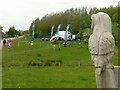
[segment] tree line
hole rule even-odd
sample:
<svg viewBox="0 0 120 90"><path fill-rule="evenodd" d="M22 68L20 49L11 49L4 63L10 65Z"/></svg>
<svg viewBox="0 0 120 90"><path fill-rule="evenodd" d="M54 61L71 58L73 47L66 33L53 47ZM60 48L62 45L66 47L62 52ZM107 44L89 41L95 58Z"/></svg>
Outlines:
<svg viewBox="0 0 120 90"><path fill-rule="evenodd" d="M23 31L21 30L17 30L16 31L15 26L11 26L8 31L4 32L3 33L2 29L3 31L2 26L0 26L2 28L0 29L2 32L2 38L13 37L18 36L22 36L23 35Z"/></svg>
<svg viewBox="0 0 120 90"><path fill-rule="evenodd" d="M88 8L84 7L82 8L72 8L65 11L66 12L54 13L48 14L43 17L40 19L38 18L34 20L31 24L29 28L29 32L31 35L32 31L32 25L34 21L35 29L35 34L39 34L44 33L47 35L50 35L52 25L56 26L55 27L55 28L54 32L58 31L57 30L58 25L61 24L61 29L59 30L65 30L66 26L69 24L70 24L70 28L69 31L74 34L75 34L77 38L85 40L89 37L90 32L91 20L91 15L96 13L99 12L104 12L108 14L111 18L112 24L113 34L116 40L116 44L118 41L118 31L119 29L118 24L119 26L118 21L119 23L118 18L118 8L117 6L115 7L111 6L107 8L102 8L98 9L94 7L94 8L89 9L89 10L88 12Z"/></svg>

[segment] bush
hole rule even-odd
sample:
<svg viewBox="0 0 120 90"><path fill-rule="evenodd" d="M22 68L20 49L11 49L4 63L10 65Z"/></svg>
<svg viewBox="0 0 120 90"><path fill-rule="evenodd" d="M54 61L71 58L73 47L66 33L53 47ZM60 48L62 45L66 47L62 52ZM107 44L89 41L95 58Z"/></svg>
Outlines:
<svg viewBox="0 0 120 90"><path fill-rule="evenodd" d="M59 66L63 64L62 60L48 60L44 61L40 60L41 61L37 60L34 60L30 61L28 65L31 66Z"/></svg>

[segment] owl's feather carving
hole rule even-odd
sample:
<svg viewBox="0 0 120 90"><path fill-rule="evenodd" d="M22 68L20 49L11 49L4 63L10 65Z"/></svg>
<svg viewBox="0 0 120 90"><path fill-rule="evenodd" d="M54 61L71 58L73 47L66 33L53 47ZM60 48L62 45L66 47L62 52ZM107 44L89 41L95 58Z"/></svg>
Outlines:
<svg viewBox="0 0 120 90"><path fill-rule="evenodd" d="M89 41L89 45L90 53L93 54L97 54L101 55L104 54L108 54L114 51L115 46L115 42L114 38L110 32L105 32L101 34L99 38L100 39L95 40L96 37L93 35L90 36Z"/></svg>

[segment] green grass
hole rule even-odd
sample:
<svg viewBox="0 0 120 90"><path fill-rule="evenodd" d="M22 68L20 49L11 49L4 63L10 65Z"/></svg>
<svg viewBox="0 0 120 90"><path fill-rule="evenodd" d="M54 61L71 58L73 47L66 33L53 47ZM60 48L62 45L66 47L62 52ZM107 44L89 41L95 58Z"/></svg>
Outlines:
<svg viewBox="0 0 120 90"><path fill-rule="evenodd" d="M59 44L55 44L55 46L48 41L41 41L40 39L36 39L34 42L34 45L31 45L26 42L29 41L29 38L23 38L19 39L13 40L11 49L5 48L3 46L2 53L3 75L3 83L2 83L4 88L51 88L95 88L96 86L95 79L95 75L94 73L95 69L93 65L92 64L89 52L87 43L86 43L82 45L84 47L80 47L80 44L75 42L69 42L68 46L67 47L63 47L62 43L60 41L60 51L59 48ZM64 63L62 65L58 66L31 66L28 64L32 61L39 62L43 61L44 62L51 61L49 60L56 61L60 60ZM113 58L113 64L116 65L117 65L118 61L117 50L118 50L116 47L115 52L115 54Z"/></svg>
<svg viewBox="0 0 120 90"><path fill-rule="evenodd" d="M3 75L3 87L11 87L20 88L18 87L25 88L27 87L32 88L85 88L90 87L95 88L95 83L94 72L93 67L78 67L80 68L70 67L61 66L59 67L23 67L14 67L2 69L5 70L3 71L7 70L7 72L4 72ZM87 75L87 79L86 77ZM90 83L91 81L91 85Z"/></svg>

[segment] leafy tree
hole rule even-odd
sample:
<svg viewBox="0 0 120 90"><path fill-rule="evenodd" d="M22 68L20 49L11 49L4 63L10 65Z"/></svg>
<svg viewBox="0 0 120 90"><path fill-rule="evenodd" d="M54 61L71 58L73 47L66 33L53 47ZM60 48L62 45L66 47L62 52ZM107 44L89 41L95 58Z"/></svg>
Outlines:
<svg viewBox="0 0 120 90"><path fill-rule="evenodd" d="M0 41L2 37L2 29L3 31L1 24L0 27Z"/></svg>
<svg viewBox="0 0 120 90"><path fill-rule="evenodd" d="M3 28L0 24L0 29L2 32Z"/></svg>
<svg viewBox="0 0 120 90"><path fill-rule="evenodd" d="M22 31L18 30L20 31L17 31L17 33L20 37L21 36L23 35Z"/></svg>
<svg viewBox="0 0 120 90"><path fill-rule="evenodd" d="M10 27L9 31L7 33L8 35L14 37L16 34L17 36L17 29L16 31L14 26L13 26L11 27Z"/></svg>
<svg viewBox="0 0 120 90"><path fill-rule="evenodd" d="M89 13L88 10L86 7L80 8L71 8L65 11L66 12L54 13L48 14L43 17L40 19L38 18L34 20L35 28L35 34L41 34L43 33L47 35L50 35L52 25L56 26L55 27L54 30L54 34L57 30L57 28L60 23L61 25L61 30L65 30L67 25L68 25L68 23L70 24L70 28L69 31L72 32L72 33L77 35L77 37L81 38L83 33L88 33L89 31L86 32L86 30L89 30L91 25L91 15L96 13L99 12L103 12L107 13L110 17L112 22L113 32L114 38L115 36L116 43L117 43L119 38L116 36L118 36L118 32L117 29L120 29L118 26L119 25L118 16L119 16L118 13L118 7L115 7L111 6L107 8L103 8L97 9L96 7L92 8L89 9ZM32 34L32 26L33 22L32 22L29 29L30 34ZM85 37L83 38L87 38L89 37Z"/></svg>

